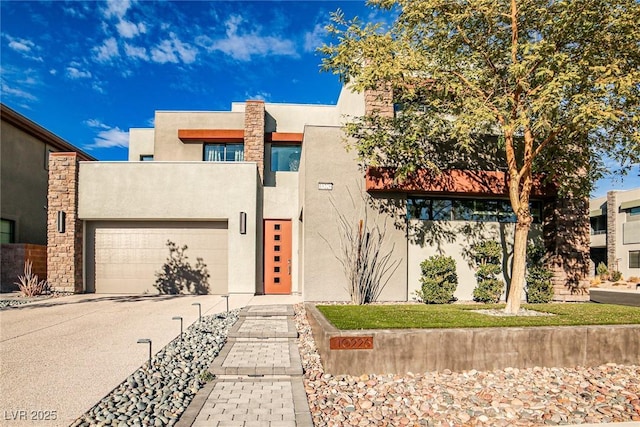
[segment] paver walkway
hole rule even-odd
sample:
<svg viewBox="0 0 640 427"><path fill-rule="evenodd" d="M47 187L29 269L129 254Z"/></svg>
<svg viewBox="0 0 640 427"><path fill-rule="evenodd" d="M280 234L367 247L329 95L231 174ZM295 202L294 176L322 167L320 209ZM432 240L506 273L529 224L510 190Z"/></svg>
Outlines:
<svg viewBox="0 0 640 427"><path fill-rule="evenodd" d="M238 321L230 331L227 342L209 369L217 378L200 390L178 423L178 427L252 426L291 427L313 427L302 379L302 367L296 339L298 335L293 320L294 311L291 305L246 306L241 310Z"/></svg>

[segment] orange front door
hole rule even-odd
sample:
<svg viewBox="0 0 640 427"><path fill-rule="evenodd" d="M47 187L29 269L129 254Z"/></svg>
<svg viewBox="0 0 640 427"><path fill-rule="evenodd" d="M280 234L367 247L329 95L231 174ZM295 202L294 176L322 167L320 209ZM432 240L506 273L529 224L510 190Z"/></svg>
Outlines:
<svg viewBox="0 0 640 427"><path fill-rule="evenodd" d="M292 261L291 257L292 251L291 220L265 220L264 223L264 246L264 279L265 283L264 290L265 294L291 294L291 285Z"/></svg>

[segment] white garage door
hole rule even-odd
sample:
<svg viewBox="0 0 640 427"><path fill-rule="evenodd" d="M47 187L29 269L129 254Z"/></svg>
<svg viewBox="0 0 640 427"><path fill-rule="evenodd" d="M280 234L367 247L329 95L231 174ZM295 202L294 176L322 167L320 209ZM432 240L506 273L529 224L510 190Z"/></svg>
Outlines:
<svg viewBox="0 0 640 427"><path fill-rule="evenodd" d="M87 255L86 264L87 291L99 293L154 294L159 292L154 286L158 274L166 262L169 255L168 240L179 246L188 245L185 254L191 267L196 267L197 258L202 258L210 275L208 289L208 294L226 294L228 289L227 274L227 243L228 239L227 222L91 222L87 224Z"/></svg>

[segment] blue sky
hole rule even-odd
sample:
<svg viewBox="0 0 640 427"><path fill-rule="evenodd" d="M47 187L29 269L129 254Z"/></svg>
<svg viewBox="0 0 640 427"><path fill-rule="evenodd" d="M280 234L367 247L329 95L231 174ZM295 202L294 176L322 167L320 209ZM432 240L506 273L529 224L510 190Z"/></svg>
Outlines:
<svg viewBox="0 0 640 427"><path fill-rule="evenodd" d="M149 1L1 1L0 5L1 93L3 103L68 141L102 160L125 160L127 156L128 128L151 127L155 110L229 110L231 102L262 98L268 102L335 104L340 90L337 76L319 71L320 55L314 50L328 40L324 31L332 11L341 8L346 16L378 21L386 17L366 8L363 1L179 1L171 2ZM640 187L637 167L623 182L607 180L600 183L594 195L601 195L609 189Z"/></svg>

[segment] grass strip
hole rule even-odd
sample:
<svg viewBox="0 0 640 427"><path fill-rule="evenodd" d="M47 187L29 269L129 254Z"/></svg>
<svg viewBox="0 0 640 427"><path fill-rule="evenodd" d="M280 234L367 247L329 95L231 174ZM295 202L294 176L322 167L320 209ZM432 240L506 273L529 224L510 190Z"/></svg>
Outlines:
<svg viewBox="0 0 640 427"><path fill-rule="evenodd" d="M318 310L337 328L343 330L377 329L441 328L519 327L551 326L640 324L640 308L636 307L589 303L551 303L549 304L523 304L523 308L554 314L554 316L493 316L472 312L481 309L504 308L505 304L469 305L458 304L438 305L411 304L373 305L317 305Z"/></svg>

